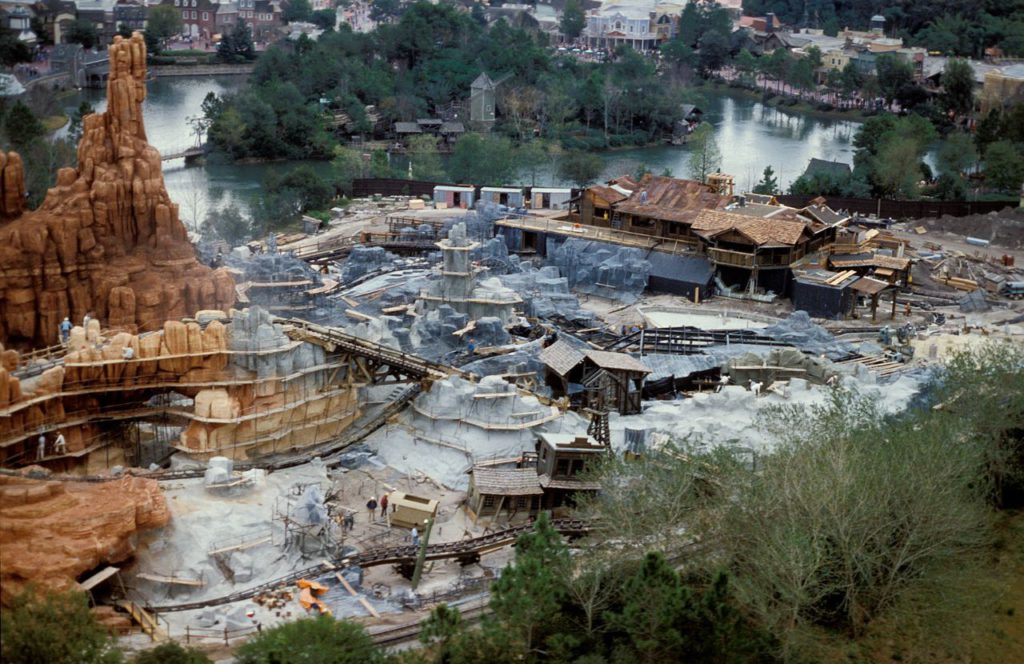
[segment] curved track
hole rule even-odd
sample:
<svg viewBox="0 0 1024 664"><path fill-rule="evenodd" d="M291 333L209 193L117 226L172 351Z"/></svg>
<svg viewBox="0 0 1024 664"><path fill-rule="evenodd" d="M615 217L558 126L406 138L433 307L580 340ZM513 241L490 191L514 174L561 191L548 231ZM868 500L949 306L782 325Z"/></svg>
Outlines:
<svg viewBox="0 0 1024 664"><path fill-rule="evenodd" d="M216 598L179 604L145 607L149 610L159 612L171 612L192 610L227 604L251 598L270 590L293 583L299 579L318 576L337 569L351 566L370 567L388 564L414 564L420 547L411 545L372 549L350 556L320 563L254 587ZM533 524L524 524L465 540L429 545L426 550L426 560L459 559L474 561L481 555L513 544L520 535L533 529ZM550 523L558 532L569 537L579 537L590 531L591 527L587 522L576 519L555 519Z"/></svg>

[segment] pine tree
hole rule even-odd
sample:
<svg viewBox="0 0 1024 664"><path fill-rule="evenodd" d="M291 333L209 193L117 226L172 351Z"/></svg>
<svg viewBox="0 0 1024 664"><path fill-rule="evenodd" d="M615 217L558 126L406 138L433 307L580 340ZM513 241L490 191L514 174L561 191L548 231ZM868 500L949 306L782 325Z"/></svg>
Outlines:
<svg viewBox="0 0 1024 664"><path fill-rule="evenodd" d="M772 195L778 193L778 182L771 165L765 167L761 181L753 188L753 193Z"/></svg>
<svg viewBox="0 0 1024 664"><path fill-rule="evenodd" d="M686 639L678 628L684 614L691 609L692 601L690 593L682 584L677 574L660 553L651 552L647 554L640 569L627 583L623 594L625 602L620 612L609 614L610 624L627 635L640 661L649 663L676 661L676 657L683 653Z"/></svg>
<svg viewBox="0 0 1024 664"><path fill-rule="evenodd" d="M516 558L514 563L505 568L493 589L490 605L495 619L515 643L528 651L543 644L545 637L557 631L556 623L567 594L566 582L572 572L568 550L560 535L551 525L546 515L542 514L536 523L534 531L520 536L516 544Z"/></svg>

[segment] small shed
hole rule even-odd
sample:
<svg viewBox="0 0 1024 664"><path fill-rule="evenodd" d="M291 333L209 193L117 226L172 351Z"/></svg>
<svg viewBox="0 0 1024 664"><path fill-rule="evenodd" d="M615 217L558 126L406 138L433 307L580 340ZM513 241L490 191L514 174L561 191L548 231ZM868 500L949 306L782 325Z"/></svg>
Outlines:
<svg viewBox="0 0 1024 664"><path fill-rule="evenodd" d="M568 209L572 193L571 188L549 188L533 187L531 190L531 208L536 209Z"/></svg>
<svg viewBox="0 0 1024 664"><path fill-rule="evenodd" d="M623 415L640 413L643 383L650 370L643 362L627 354L587 349L579 350L563 339L542 350L540 358L545 365L545 381L552 389L553 397L569 396L570 400L578 405L600 411L615 410Z"/></svg>
<svg viewBox="0 0 1024 664"><path fill-rule="evenodd" d="M480 200L499 204L511 207L522 207L524 202L524 193L522 188L508 187L482 187L480 191Z"/></svg>
<svg viewBox="0 0 1024 664"><path fill-rule="evenodd" d="M858 278L856 274L851 272L840 273L824 270L808 270L804 271L794 271L794 279L791 298L794 309L804 311L812 317L838 320L846 317L853 312L856 302L856 296L850 287Z"/></svg>
<svg viewBox="0 0 1024 664"><path fill-rule="evenodd" d="M439 502L435 499L429 499L398 491L394 491L389 494L389 504L394 509L390 515L390 524L394 526L409 528L416 527L422 529L426 521L435 517Z"/></svg>
<svg viewBox="0 0 1024 664"><path fill-rule="evenodd" d="M498 518L503 512L509 521L518 516L528 516L538 511L541 506L543 491L535 468L494 468L479 466L474 466L471 471L471 476L467 502L475 523L479 517Z"/></svg>
<svg viewBox="0 0 1024 664"><path fill-rule="evenodd" d="M434 200L435 204L443 204L450 208L472 208L475 203L475 190L473 186L450 185L438 185L434 187Z"/></svg>

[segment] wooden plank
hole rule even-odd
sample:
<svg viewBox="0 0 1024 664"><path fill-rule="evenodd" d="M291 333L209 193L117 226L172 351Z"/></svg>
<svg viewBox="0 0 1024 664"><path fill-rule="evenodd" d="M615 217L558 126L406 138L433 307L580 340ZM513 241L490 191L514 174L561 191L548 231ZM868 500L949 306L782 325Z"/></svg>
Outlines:
<svg viewBox="0 0 1024 664"><path fill-rule="evenodd" d="M474 319L469 322L466 326L452 333L456 336L461 337L468 332L472 331L476 329L477 321Z"/></svg>
<svg viewBox="0 0 1024 664"><path fill-rule="evenodd" d="M268 536L254 540L248 541L214 550L208 551L208 555L212 556L224 553L243 550L257 546L261 544L272 542L272 538L269 534Z"/></svg>
<svg viewBox="0 0 1024 664"><path fill-rule="evenodd" d="M181 577L168 576L146 573L138 573L135 577L151 581L176 585L181 585L193 587L202 587L206 584L200 579L193 579Z"/></svg>
<svg viewBox="0 0 1024 664"><path fill-rule="evenodd" d="M346 315L365 321L372 321L376 319L374 317L360 312L356 310L350 308L345 310Z"/></svg>
<svg viewBox="0 0 1024 664"><path fill-rule="evenodd" d="M366 610L375 618L380 618L380 615L377 611L364 597L360 597L340 572L335 574L336 576L346 590L361 603Z"/></svg>

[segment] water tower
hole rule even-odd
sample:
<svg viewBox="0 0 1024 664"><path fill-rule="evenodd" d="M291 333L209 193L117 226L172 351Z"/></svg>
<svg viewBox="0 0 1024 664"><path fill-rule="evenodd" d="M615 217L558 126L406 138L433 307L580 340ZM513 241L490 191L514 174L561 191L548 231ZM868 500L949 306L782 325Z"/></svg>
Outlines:
<svg viewBox="0 0 1024 664"><path fill-rule="evenodd" d="M872 16L870 20L870 31L885 34L885 26L886 20L884 16L877 14Z"/></svg>

